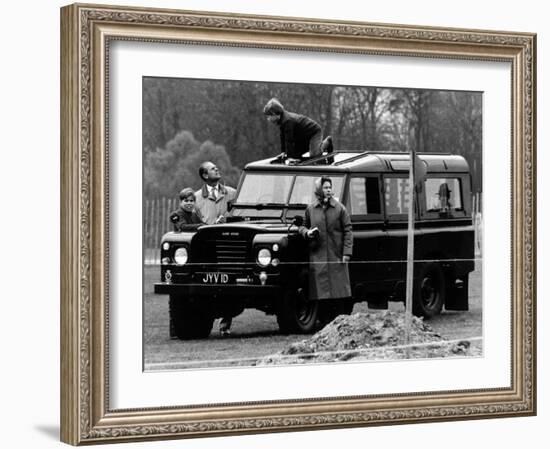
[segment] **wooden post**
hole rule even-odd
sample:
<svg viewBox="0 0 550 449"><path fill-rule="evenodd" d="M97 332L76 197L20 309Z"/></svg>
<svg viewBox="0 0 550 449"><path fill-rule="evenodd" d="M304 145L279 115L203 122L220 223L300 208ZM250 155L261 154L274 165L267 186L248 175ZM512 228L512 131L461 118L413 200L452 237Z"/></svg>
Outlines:
<svg viewBox="0 0 550 449"><path fill-rule="evenodd" d="M149 209L149 200L145 198L143 209L143 219L142 217L143 222L142 226L143 232L143 243L144 247L143 251L145 255L145 259L149 258L148 257L149 249L148 235Z"/></svg>
<svg viewBox="0 0 550 449"><path fill-rule="evenodd" d="M481 216L482 218L481 210L481 206L480 201L481 203L480 193L476 192L475 196L476 198L475 221L474 220L475 226L475 241L477 253L476 257L481 256L481 247L482 249L481 241L482 237L481 232Z"/></svg>
<svg viewBox="0 0 550 449"><path fill-rule="evenodd" d="M161 222L160 230L161 230L159 238L166 232L165 229L166 229L165 218L167 215L167 210L166 212L167 206L167 200L164 196L162 199L162 210L160 218L160 224Z"/></svg>
<svg viewBox="0 0 550 449"><path fill-rule="evenodd" d="M149 224L149 244L151 248L155 248L156 244L154 240L154 199L150 199L150 204L149 209L150 207Z"/></svg>
<svg viewBox="0 0 550 449"><path fill-rule="evenodd" d="M154 234L153 232L154 247L158 246L158 228L159 222L158 224L159 204L159 200L160 199L156 198L153 201L153 212Z"/></svg>
<svg viewBox="0 0 550 449"><path fill-rule="evenodd" d="M406 350L407 358L410 358L410 349L408 345L410 345L411 335L412 312L413 292L414 255L414 225L415 203L415 164L416 154L415 145L413 142L410 146L409 186L409 198L408 221L407 244L407 270L406 275L405 330L405 341L407 346Z"/></svg>

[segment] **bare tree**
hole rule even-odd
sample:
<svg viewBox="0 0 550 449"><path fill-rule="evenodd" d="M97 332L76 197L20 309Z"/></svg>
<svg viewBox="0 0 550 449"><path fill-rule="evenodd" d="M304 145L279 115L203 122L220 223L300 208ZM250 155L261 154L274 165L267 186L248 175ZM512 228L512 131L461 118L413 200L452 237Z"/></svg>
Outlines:
<svg viewBox="0 0 550 449"><path fill-rule="evenodd" d="M233 179L248 162L269 157L279 153L280 142L277 128L267 122L262 112L264 104L272 97L278 98L288 110L306 115L317 121L323 128L325 135L332 134L337 150L352 151L408 151L412 143L421 151L440 151L465 155L474 173L474 189L481 190L481 93L453 92L390 88L214 80L146 78L143 83L143 145L147 193L155 196L177 187L181 182L168 179L174 175L195 182L193 169L184 167L185 163L194 164L197 157L206 157L206 150L201 153L198 149L208 141L216 143L205 147L222 161L227 156L227 174ZM196 145L188 145L175 152L171 141L184 130L191 132Z"/></svg>

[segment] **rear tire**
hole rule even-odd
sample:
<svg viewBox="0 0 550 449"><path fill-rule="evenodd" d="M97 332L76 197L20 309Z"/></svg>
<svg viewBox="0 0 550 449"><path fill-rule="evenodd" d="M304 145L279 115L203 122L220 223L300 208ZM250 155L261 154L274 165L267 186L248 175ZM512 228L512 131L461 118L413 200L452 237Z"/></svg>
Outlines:
<svg viewBox="0 0 550 449"><path fill-rule="evenodd" d="M183 297L178 297L170 296L170 322L171 332L178 338L184 340L190 339L207 338L212 330L214 319L213 314L204 306L199 304L191 299Z"/></svg>
<svg viewBox="0 0 550 449"><path fill-rule="evenodd" d="M415 277L414 286L413 313L417 316L427 318L432 318L440 313L445 302L446 288L444 275L440 265L436 263L428 263L420 265L418 276Z"/></svg>
<svg viewBox="0 0 550 449"><path fill-rule="evenodd" d="M285 334L293 333L304 334L313 332L316 328L319 310L319 302L315 300L313 301L309 300L305 289L299 288L295 290L289 290L284 293L283 301L277 314L277 321L281 332Z"/></svg>

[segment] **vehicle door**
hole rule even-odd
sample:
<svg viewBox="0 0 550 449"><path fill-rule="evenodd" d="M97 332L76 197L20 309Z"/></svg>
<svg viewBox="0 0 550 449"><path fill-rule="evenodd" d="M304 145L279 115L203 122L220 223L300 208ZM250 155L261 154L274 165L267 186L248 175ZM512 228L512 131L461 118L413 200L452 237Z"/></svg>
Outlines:
<svg viewBox="0 0 550 449"><path fill-rule="evenodd" d="M387 281L386 267L381 264L385 257L383 249L387 233L384 229L381 183L382 179L380 174L356 173L349 176L346 200L346 206L352 221L354 239L353 256L349 267L350 271L350 279L355 291L359 291L365 294L371 294L385 289Z"/></svg>
<svg viewBox="0 0 550 449"><path fill-rule="evenodd" d="M434 258L462 261L466 262L474 257L474 232L472 224L471 211L470 180L468 174L452 173L435 173L428 175L423 184L423 194L418 198L421 203L421 219L417 226L417 259L430 260ZM465 270L458 269L462 262L450 263L457 268L452 270L460 273ZM465 264L468 268L472 263L471 261Z"/></svg>

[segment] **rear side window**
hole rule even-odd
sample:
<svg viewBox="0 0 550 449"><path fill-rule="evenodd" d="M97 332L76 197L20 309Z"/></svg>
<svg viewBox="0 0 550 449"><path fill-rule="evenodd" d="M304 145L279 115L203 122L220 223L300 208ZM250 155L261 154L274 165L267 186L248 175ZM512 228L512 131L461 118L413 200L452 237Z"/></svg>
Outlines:
<svg viewBox="0 0 550 449"><path fill-rule="evenodd" d="M378 177L372 176L363 176L359 177L355 176L350 179L348 205L349 211L352 216L357 216L373 218L381 214L380 191Z"/></svg>
<svg viewBox="0 0 550 449"><path fill-rule="evenodd" d="M408 178L402 177L389 177L384 179L384 193L386 212L388 216L398 216L402 215L405 219L409 208L410 203L409 186L409 182Z"/></svg>
<svg viewBox="0 0 550 449"><path fill-rule="evenodd" d="M463 205L460 180L457 178L429 178L425 180L426 206L427 212L444 212L459 211L463 210Z"/></svg>

